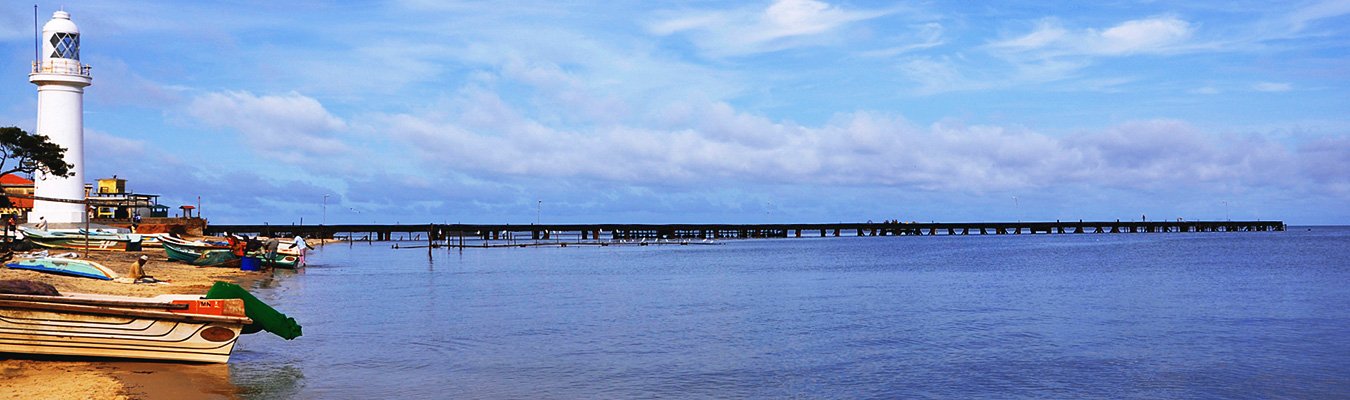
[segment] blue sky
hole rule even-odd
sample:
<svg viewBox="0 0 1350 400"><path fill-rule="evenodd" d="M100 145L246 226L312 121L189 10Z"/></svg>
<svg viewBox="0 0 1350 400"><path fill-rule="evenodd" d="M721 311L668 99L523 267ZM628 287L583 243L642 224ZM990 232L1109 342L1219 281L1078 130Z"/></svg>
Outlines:
<svg viewBox="0 0 1350 400"><path fill-rule="evenodd" d="M894 219L924 221L1130 219L1282 219L1295 224L1350 224L1350 1L1122 2L829 2L802 0L767 2L465 2L412 0L379 2L267 1L193 2L93 1L40 4L43 23L61 6L82 29L82 59L93 66L94 85L85 92L86 178L122 176L132 191L158 194L171 207L202 201L205 215L216 223L531 223L826 222ZM34 129L37 91L27 80L32 46L32 5L7 4L0 12L0 124Z"/></svg>

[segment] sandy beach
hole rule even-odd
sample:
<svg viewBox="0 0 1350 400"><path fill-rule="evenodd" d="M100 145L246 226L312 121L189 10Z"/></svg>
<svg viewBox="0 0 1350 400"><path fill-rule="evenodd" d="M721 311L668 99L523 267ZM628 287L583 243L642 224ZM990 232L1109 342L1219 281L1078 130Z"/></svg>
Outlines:
<svg viewBox="0 0 1350 400"><path fill-rule="evenodd" d="M76 358L0 354L0 399L233 399L236 391L229 379L229 370L227 364L195 364L143 361L101 360L94 361ZM132 284L57 275L24 270L0 268L0 280L22 279L49 283L63 293L92 293L146 297L161 294L203 294L216 280L246 284L250 281L268 276L268 271L256 272L227 268L201 268L171 261L156 247L142 252L88 252L88 259L98 262L121 274L128 273L133 262L143 254L151 258L145 267L146 273L168 284Z"/></svg>

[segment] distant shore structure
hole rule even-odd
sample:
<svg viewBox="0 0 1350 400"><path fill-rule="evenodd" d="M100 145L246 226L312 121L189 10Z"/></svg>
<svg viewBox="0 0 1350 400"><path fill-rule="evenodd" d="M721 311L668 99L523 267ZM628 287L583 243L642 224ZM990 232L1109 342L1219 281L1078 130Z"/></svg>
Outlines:
<svg viewBox="0 0 1350 400"><path fill-rule="evenodd" d="M1208 232L1279 232L1288 229L1283 221L1080 221L964 222L949 223L933 222L869 222L745 224L438 224L350 225L208 225L203 232L208 235L218 235L226 233L289 237L297 235L314 238L331 238L342 236L356 240L384 241L419 240L436 241L474 239L483 241L480 246L492 241L536 240L615 241L646 240L703 240L803 237L949 236L1065 234L1195 233ZM394 233L402 233L402 239Z"/></svg>
<svg viewBox="0 0 1350 400"><path fill-rule="evenodd" d="M70 177L53 177L38 171L35 177L35 197L76 200L84 200L83 103L84 88L91 85L90 67L80 62L80 35L78 27L71 21L70 14L64 11L56 11L42 29L41 59L33 61L30 82L38 86L38 113L36 134L45 136L52 142L66 149L63 159L73 165ZM29 221L35 221L42 218L51 223L86 223L87 215L84 204L36 200Z"/></svg>

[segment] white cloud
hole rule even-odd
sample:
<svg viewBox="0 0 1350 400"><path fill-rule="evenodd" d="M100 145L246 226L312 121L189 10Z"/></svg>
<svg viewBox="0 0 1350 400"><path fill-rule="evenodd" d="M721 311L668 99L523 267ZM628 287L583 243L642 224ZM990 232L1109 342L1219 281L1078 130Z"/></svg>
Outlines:
<svg viewBox="0 0 1350 400"><path fill-rule="evenodd" d="M1032 32L1022 36L998 42L992 43L992 47L1013 50L1033 50L1048 47L1060 42L1069 35L1068 31L1061 27L1057 21L1053 19L1044 19L1038 23L1036 28Z"/></svg>
<svg viewBox="0 0 1350 400"><path fill-rule="evenodd" d="M1302 181L1291 149L1258 136L1221 137L1175 120L1136 121L1096 132L1057 137L1018 127L938 123L923 128L894 116L864 112L842 114L820 126L808 126L745 113L723 103L679 104L679 123L663 128L598 120L597 124L565 127L539 122L488 91L467 91L454 108L457 113L429 116L402 114L384 116L374 124L385 127L425 171L453 171L486 180L535 178L628 185L660 185L679 187L733 187L746 184L782 184L816 186L878 186L969 193L1079 185L1135 190L1181 185L1225 187L1298 185Z"/></svg>
<svg viewBox="0 0 1350 400"><path fill-rule="evenodd" d="M89 149L97 149L98 153L106 155L129 159L141 159L147 153L147 147L145 142L112 135L99 130L88 128L84 130L86 143Z"/></svg>
<svg viewBox="0 0 1350 400"><path fill-rule="evenodd" d="M1253 90L1264 92L1286 92L1293 89L1292 85L1288 83L1264 82L1260 82L1252 85Z"/></svg>
<svg viewBox="0 0 1350 400"><path fill-rule="evenodd" d="M1000 51L1033 55L1037 57L1076 56L1116 56L1133 54L1164 53L1178 50L1194 34L1190 23L1174 16L1160 16L1127 21L1103 30L1091 29L1071 31L1063 27L1054 19L1042 20L1033 31L1021 36L991 43L990 48Z"/></svg>
<svg viewBox="0 0 1350 400"><path fill-rule="evenodd" d="M1114 91L1119 90L1120 79L1134 80L1117 76L1106 78L1081 75L1080 71L1107 58L1116 58L1140 54L1170 54L1197 50L1202 47L1189 42L1195 32L1191 23L1175 16L1166 15L1126 21L1103 29L1095 28L1069 29L1056 18L1041 19L1030 32L1009 38L989 42L983 47L994 59L981 61L980 65L974 65L969 61L950 65L949 69L968 76L966 85L947 87L926 85L919 93L932 93L969 88L1005 88L1031 84L1087 79L1078 83L1077 89ZM980 75L975 74L981 71L990 71Z"/></svg>
<svg viewBox="0 0 1350 400"><path fill-rule="evenodd" d="M890 11L852 11L817 0L778 0L763 9L749 8L727 11L699 12L675 16L649 25L648 32L663 36L685 33L703 50L716 56L735 56L775 51L816 43L803 39L821 35L851 23L886 15Z"/></svg>
<svg viewBox="0 0 1350 400"><path fill-rule="evenodd" d="M282 95L272 95L258 96L248 92L232 91L205 94L194 98L188 106L188 114L209 126L229 128L238 133L248 147L267 157L282 161L295 163L313 160L318 157L329 157L350 152L351 146L333 137L335 132L346 129L346 122L332 115L315 99L293 92Z"/></svg>
<svg viewBox="0 0 1350 400"><path fill-rule="evenodd" d="M922 94L930 94L944 92L978 89L988 87L986 83L979 82L965 77L957 66L948 58L915 57L905 61L898 66L900 73L918 85L915 93Z"/></svg>
<svg viewBox="0 0 1350 400"><path fill-rule="evenodd" d="M1287 16L1288 22L1291 30L1296 31L1304 30L1308 25L1322 20L1350 14L1350 0L1324 0L1298 9L1294 11Z"/></svg>
<svg viewBox="0 0 1350 400"><path fill-rule="evenodd" d="M1161 17L1129 21L1103 31L1090 47L1084 50L1096 48L1099 54L1123 54L1161 52L1183 42L1191 36L1192 32L1189 22L1173 17Z"/></svg>
<svg viewBox="0 0 1350 400"><path fill-rule="evenodd" d="M944 44L945 41L943 37L944 29L940 23L930 22L918 26L911 37L900 38L907 43L901 45L882 49L863 52L862 54L868 56L893 56L914 51L936 47Z"/></svg>

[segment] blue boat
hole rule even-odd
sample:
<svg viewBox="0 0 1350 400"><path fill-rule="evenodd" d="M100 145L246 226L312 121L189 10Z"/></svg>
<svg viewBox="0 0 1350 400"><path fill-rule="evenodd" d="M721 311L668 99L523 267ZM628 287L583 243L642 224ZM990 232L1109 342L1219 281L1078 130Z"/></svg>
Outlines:
<svg viewBox="0 0 1350 400"><path fill-rule="evenodd" d="M19 260L5 265L12 269L21 269L83 277L105 280L112 280L116 278L117 274L103 265L90 261L61 258L45 257L41 258Z"/></svg>

